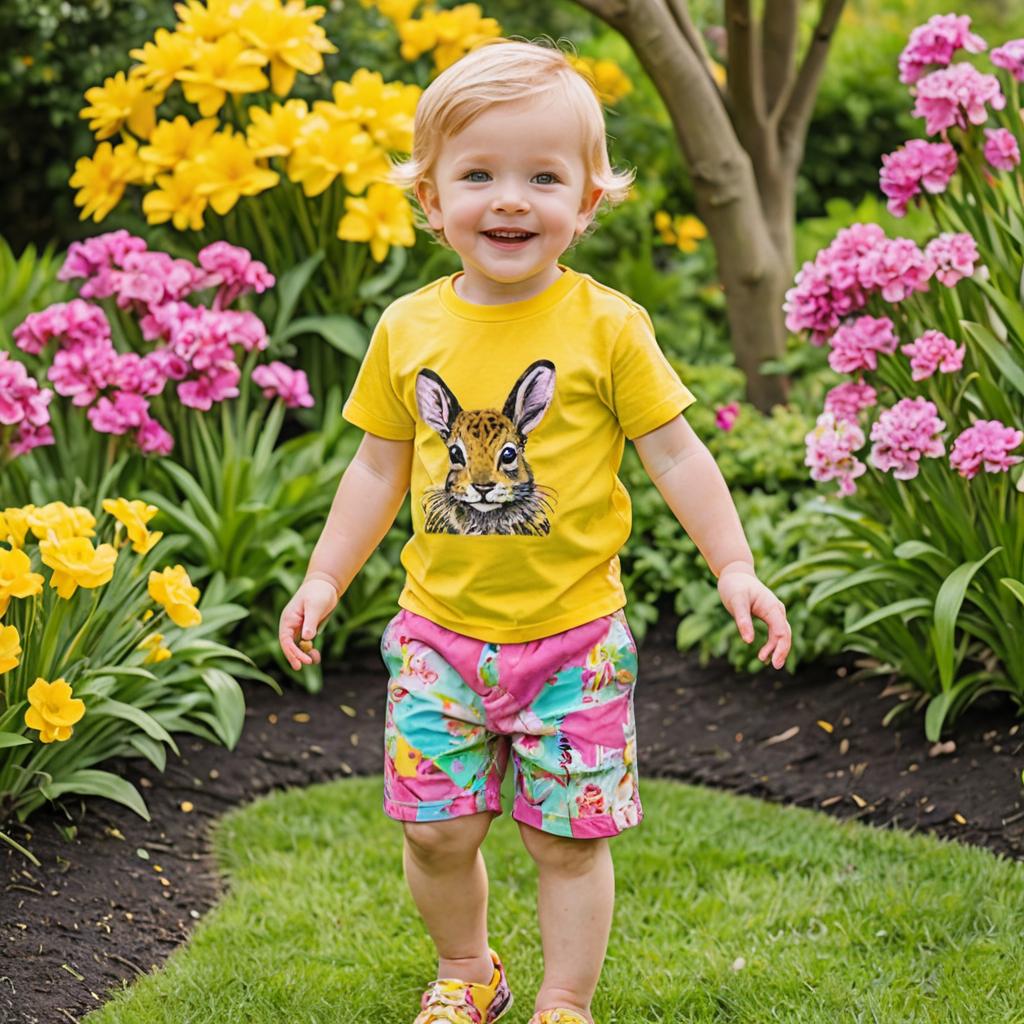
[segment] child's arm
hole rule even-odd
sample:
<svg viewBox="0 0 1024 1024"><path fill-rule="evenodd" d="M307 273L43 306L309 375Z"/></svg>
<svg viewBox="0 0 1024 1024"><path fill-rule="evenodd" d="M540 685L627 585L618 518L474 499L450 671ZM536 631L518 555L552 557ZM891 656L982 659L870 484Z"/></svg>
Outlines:
<svg viewBox="0 0 1024 1024"><path fill-rule="evenodd" d="M761 618L769 626L769 638L757 656L763 661L774 651L772 665L781 669L791 645L791 634L783 603L756 577L752 554L726 483L712 455L683 416L679 416L658 428L633 440L647 472L677 519L696 544L718 581L719 593L723 603L733 617L744 640L750 643L754 638L751 615Z"/></svg>
<svg viewBox="0 0 1024 1024"><path fill-rule="evenodd" d="M303 583L284 610L280 619L279 639L283 652L293 668L319 660L319 652L300 650L296 643L296 632L301 630L303 639L312 639L321 622L332 611L352 580L391 527L409 487L413 446L413 440L390 440L366 433L355 455L342 475L327 519L312 554Z"/></svg>

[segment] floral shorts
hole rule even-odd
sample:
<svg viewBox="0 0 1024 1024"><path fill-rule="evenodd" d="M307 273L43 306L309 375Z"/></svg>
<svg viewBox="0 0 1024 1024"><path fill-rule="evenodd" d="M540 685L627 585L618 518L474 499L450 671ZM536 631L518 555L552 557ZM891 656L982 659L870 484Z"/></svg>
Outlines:
<svg viewBox="0 0 1024 1024"><path fill-rule="evenodd" d="M643 813L638 792L633 698L638 663L636 646L622 610L556 634L530 642L495 644L467 637L402 608L386 626L380 648L389 673L385 734L384 812L401 821L438 821L489 810L501 815L501 786L511 752L514 784L513 819L549 833L578 838L609 837L641 822Z"/></svg>

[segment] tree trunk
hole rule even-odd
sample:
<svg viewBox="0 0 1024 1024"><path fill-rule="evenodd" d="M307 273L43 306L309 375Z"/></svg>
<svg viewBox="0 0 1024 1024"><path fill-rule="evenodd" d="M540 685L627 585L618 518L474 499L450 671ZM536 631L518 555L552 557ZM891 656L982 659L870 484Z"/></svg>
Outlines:
<svg viewBox="0 0 1024 1024"><path fill-rule="evenodd" d="M795 185L807 130L828 47L845 0L823 0L820 18L799 70L794 68L799 0L766 0L763 24L751 17L749 0L725 0L729 55L727 86L723 91L712 77L704 44L690 18L685 0L575 0L625 36L664 100L693 181L698 215L705 224L716 250L736 363L747 375L747 399L765 412L788 397L788 381L784 376L762 374L760 364L785 354L784 295L793 282Z"/></svg>

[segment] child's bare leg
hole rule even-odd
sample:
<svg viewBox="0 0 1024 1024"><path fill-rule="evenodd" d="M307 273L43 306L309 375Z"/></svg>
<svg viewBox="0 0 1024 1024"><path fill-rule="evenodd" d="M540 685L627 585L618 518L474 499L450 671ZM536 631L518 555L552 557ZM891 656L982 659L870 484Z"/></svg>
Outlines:
<svg viewBox="0 0 1024 1024"><path fill-rule="evenodd" d="M440 822L404 822L403 866L410 891L438 951L438 976L485 984L492 979L493 967L489 954L487 923L488 880L480 847L494 815L488 811Z"/></svg>
<svg viewBox="0 0 1024 1024"><path fill-rule="evenodd" d="M557 1007L575 1009L590 1018L590 1004L597 986L607 948L614 906L614 868L607 839L576 839L548 834L518 822L524 844L538 866L538 913L544 959L544 978L536 999L535 1011Z"/></svg>

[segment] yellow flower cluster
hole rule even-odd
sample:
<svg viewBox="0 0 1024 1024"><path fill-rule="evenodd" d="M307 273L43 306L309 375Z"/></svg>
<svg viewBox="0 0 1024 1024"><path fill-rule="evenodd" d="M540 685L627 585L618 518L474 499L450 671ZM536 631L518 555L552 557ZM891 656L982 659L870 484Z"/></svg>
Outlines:
<svg viewBox="0 0 1024 1024"><path fill-rule="evenodd" d="M664 210L660 210L655 213L654 220L654 225L663 243L676 245L682 252L691 253L697 250L699 241L707 236L707 228L698 218L692 215L678 215L674 217Z"/></svg>
<svg viewBox="0 0 1024 1024"><path fill-rule="evenodd" d="M434 3L425 3L419 18L414 18L413 14L420 5L419 0L361 0L364 7L375 7L395 24L401 43L400 52L404 60L412 62L426 52L432 52L436 72L442 71L484 41L502 35L501 27L495 18L484 17L480 6L475 3L465 3L450 9L438 9Z"/></svg>
<svg viewBox="0 0 1024 1024"><path fill-rule="evenodd" d="M172 222L176 230L201 230L207 208L224 217L243 196L254 196L278 185L283 175L301 185L307 197L319 195L340 177L348 194L345 216L338 223L339 238L370 243L373 258L381 263L392 245L414 245L413 212L404 192L382 181L390 170L389 153L411 151L413 117L421 90L413 84L385 83L379 73L360 68L349 82L335 82L332 99L309 104L302 99L253 104L243 109L237 97L271 89L275 96L288 97L298 72L312 76L323 71L323 54L337 52L317 22L325 10L300 0L188 0L175 6L179 20L173 31L157 29L153 41L129 52L139 63L85 92L89 104L81 111L100 143L92 155L78 160L70 181L83 218L103 219L118 204L129 184L148 188L141 204L149 224ZM157 108L176 81L187 101L198 106L200 118L157 119ZM230 96L239 128L216 117ZM106 140L119 133L124 140L115 145Z"/></svg>
<svg viewBox="0 0 1024 1024"><path fill-rule="evenodd" d="M614 60L568 56L569 61L592 85L603 105L613 105L633 91L633 82Z"/></svg>
<svg viewBox="0 0 1024 1024"><path fill-rule="evenodd" d="M180 627L185 628L199 624L202 620L201 612L194 606L200 595L199 589L193 586L186 570L179 564L171 568L166 568L160 572L152 571L149 576L148 591L153 600L164 607L172 621Z"/></svg>
<svg viewBox="0 0 1024 1024"><path fill-rule="evenodd" d="M25 716L25 723L29 728L39 730L41 743L69 740L73 732L73 725L81 720L85 712L85 704L81 699L73 698L71 686L62 677L50 682L38 676L27 692L30 707Z"/></svg>

